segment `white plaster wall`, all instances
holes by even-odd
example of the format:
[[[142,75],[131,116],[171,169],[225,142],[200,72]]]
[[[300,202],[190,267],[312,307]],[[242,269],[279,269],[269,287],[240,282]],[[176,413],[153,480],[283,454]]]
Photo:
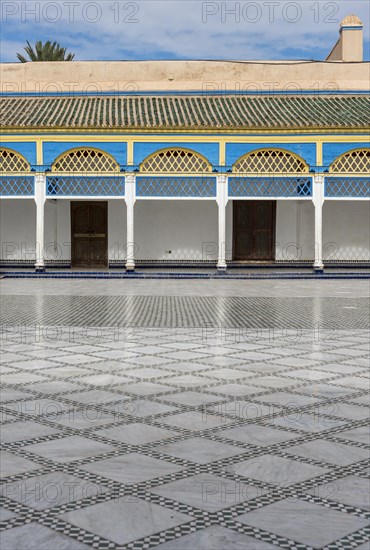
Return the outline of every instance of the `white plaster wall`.
[[[226,211],[226,260],[228,261],[232,260],[233,256],[233,203],[230,199],[227,204]]]
[[[324,203],[323,216],[323,227],[324,259],[335,260],[362,260],[369,261],[370,257],[370,201],[328,201]]]
[[[277,201],[276,216],[276,259],[285,261],[300,260],[313,260],[314,256],[314,207],[312,201],[280,200]]]
[[[121,200],[110,200],[108,203],[108,257],[110,261],[121,261],[125,260],[127,255],[126,230],[126,203]]]
[[[323,257],[325,261],[342,260],[357,260],[369,261],[370,257],[370,201],[325,201],[323,209]],[[277,201],[276,239],[277,243],[276,252],[276,258],[287,260],[297,259],[310,260],[314,259],[314,207],[312,201]]]
[[[218,222],[217,201],[200,201],[166,200],[151,201],[137,200],[135,206],[135,232],[136,258],[148,260],[158,259],[173,260],[217,260]]]
[[[20,200],[14,199],[5,199],[0,201],[0,226],[1,248],[1,259],[16,260],[35,260],[36,217],[36,206],[33,199],[24,199]]]
[[[52,260],[60,260],[69,261],[71,257],[71,244],[70,221],[70,201],[60,199],[58,200],[47,200],[45,206],[45,259]]]

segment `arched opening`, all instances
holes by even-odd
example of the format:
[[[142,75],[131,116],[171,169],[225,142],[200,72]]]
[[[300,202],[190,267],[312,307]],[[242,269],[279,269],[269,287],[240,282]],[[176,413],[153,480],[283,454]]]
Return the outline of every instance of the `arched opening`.
[[[57,158],[52,165],[52,172],[67,172],[90,173],[119,172],[120,167],[116,160],[112,156],[105,152],[93,148],[85,147],[83,148],[73,149],[64,153]]]
[[[187,173],[212,172],[212,166],[208,160],[198,153],[187,149],[173,147],[157,151],[145,159],[140,166],[140,172],[147,173],[159,172],[162,173]]]
[[[364,148],[362,149],[356,149],[345,153],[336,158],[333,162],[330,167],[330,173],[355,173],[370,174],[370,148]]]
[[[0,172],[11,172],[15,173],[24,172],[30,172],[30,165],[27,161],[22,155],[15,151],[5,148],[0,148]]]
[[[238,159],[233,166],[233,172],[254,173],[261,173],[265,174],[278,173],[307,173],[309,170],[308,164],[299,156],[289,151],[282,149],[260,149],[249,152]]]

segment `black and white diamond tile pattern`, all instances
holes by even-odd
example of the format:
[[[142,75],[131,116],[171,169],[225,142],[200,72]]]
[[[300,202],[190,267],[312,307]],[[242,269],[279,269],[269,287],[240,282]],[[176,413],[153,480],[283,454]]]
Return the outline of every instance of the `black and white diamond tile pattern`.
[[[218,326],[222,323],[226,327],[269,328],[299,328],[310,329],[314,326],[355,329],[368,328],[368,300],[361,298],[321,297],[315,301],[307,297],[283,297],[193,296],[56,296],[42,295],[37,297],[30,295],[2,295],[1,303],[3,323],[11,325],[21,324],[26,325],[35,324],[49,326],[78,326],[109,327],[120,326],[173,328],[180,327],[188,328],[195,327]]]
[[[37,301],[31,296],[3,296],[3,326],[0,343],[3,360],[2,401],[2,429],[1,546],[7,550],[27,548],[31,537],[40,548],[160,550],[242,548],[254,550],[363,549],[370,539],[368,482],[369,474],[368,387],[368,310],[363,298],[300,299],[207,297],[41,296]]]

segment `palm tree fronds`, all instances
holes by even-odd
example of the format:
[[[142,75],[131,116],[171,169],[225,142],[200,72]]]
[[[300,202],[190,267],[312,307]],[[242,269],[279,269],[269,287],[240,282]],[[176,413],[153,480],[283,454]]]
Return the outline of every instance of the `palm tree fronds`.
[[[17,57],[20,62],[25,63],[29,61],[35,62],[46,61],[73,61],[75,54],[69,53],[67,55],[67,49],[62,47],[55,41],[52,44],[50,41],[46,41],[44,44],[40,41],[36,42],[33,48],[28,40],[27,42],[27,46],[23,47],[29,59],[28,59],[23,55],[17,52]]]

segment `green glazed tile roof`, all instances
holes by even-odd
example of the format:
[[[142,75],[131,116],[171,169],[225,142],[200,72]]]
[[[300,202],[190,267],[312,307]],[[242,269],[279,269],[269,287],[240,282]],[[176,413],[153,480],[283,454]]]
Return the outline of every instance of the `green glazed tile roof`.
[[[3,97],[0,101],[0,126],[4,128],[43,128],[47,129],[70,128],[155,129],[177,128],[182,129],[293,129],[316,128],[323,129],[346,128],[367,128],[370,124],[370,98],[366,96],[293,96],[243,96],[239,95],[209,96],[145,96],[99,97],[76,96],[72,97]]]

